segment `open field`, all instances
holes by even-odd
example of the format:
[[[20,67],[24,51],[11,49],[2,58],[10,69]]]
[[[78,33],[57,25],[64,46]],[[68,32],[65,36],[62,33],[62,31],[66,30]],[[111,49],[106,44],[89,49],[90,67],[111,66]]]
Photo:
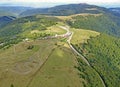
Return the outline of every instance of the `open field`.
[[[30,87],[34,87],[38,86],[39,87],[83,87],[82,82],[81,84],[82,79],[80,79],[78,73],[77,69],[74,68],[75,64],[76,66],[76,61],[75,57],[70,49],[63,46],[58,46],[60,47],[55,48],[55,50],[53,51],[45,65],[44,65],[38,73],[33,79],[30,85]]]
[[[101,16],[103,14],[94,14],[86,13],[82,13],[80,14],[76,14],[68,16],[54,16],[62,20],[72,20],[73,17],[80,16],[85,17],[89,16],[93,16],[98,17],[96,16]]]
[[[27,31],[23,33],[22,34],[23,37],[34,38],[36,38],[37,36],[37,38],[41,36],[46,34],[47,35],[51,35],[52,36],[57,34],[58,35],[67,33],[66,32],[66,30],[65,30],[61,28],[60,29],[61,24],[56,24],[58,25],[55,25],[48,27],[44,30],[40,30],[36,28],[36,29],[29,31]]]
[[[71,40],[72,44],[85,43],[86,43],[89,38],[90,40],[90,37],[96,37],[96,36],[101,34],[98,32],[93,31],[89,30],[79,29],[72,29],[70,30],[74,32],[74,34]]]
[[[75,55],[72,54],[72,52],[69,47],[65,42],[60,42],[60,40],[55,39],[52,39],[48,40],[39,40],[26,42],[22,42],[13,46],[8,49],[4,50],[1,49],[0,52],[0,87],[10,87],[13,83],[14,87],[62,87],[83,87],[82,82],[84,80],[79,78],[77,69],[73,67],[77,65],[77,63]],[[28,49],[29,46],[35,46],[31,49]]]

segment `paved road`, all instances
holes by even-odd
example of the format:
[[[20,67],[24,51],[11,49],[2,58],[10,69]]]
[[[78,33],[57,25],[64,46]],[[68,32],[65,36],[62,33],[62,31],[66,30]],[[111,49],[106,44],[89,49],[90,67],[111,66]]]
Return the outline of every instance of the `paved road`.
[[[103,80],[101,75],[91,66],[87,59],[74,48],[71,44],[71,42],[70,42],[74,33],[75,32],[70,32],[69,30],[69,26],[67,29],[67,32],[71,33],[71,34],[68,39],[67,41],[71,49],[84,60],[88,66],[89,66],[95,70],[99,77],[99,78],[101,81],[103,85],[103,87],[106,87],[104,80]]]
[[[73,34],[73,31],[71,35],[67,41],[71,49],[84,60],[89,67],[90,65],[90,64],[87,60],[87,59],[82,56],[71,44],[70,42],[74,33]]]

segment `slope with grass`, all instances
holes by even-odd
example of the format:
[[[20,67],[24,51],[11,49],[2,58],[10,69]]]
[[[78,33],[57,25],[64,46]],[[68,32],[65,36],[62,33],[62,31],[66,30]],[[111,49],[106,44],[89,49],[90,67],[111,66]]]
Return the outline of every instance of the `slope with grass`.
[[[61,86],[65,87],[70,86],[75,87],[83,87],[82,81],[83,82],[85,82],[85,80],[81,78],[80,80],[78,73],[78,72],[76,68],[73,67],[77,65],[76,57],[72,52],[69,47],[65,42],[62,42],[58,39],[51,39],[49,40],[38,40],[26,42],[22,42],[13,46],[8,49],[4,50],[1,49],[0,52],[1,53],[0,56],[0,87],[9,87],[12,85],[15,87],[34,87],[38,86],[51,87],[61,87]],[[29,46],[33,46],[32,48]]]

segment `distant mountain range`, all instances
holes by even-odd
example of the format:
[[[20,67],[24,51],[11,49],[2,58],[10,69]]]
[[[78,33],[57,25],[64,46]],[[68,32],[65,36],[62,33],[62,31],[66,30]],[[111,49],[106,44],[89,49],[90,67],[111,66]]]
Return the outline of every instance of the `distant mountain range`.
[[[20,14],[20,16],[27,16],[39,14],[53,15],[60,16],[65,16],[74,14],[85,13],[90,13],[95,14],[100,13],[104,11],[106,11],[106,9],[102,7],[95,6],[95,5],[81,4],[71,4],[67,5],[62,5],[49,8],[42,8],[44,9],[39,8],[35,9],[31,9],[27,10]]]
[[[32,9],[29,7],[20,7],[16,6],[12,7],[13,6],[6,6],[8,7],[4,6],[6,7],[2,6],[4,7],[0,7],[0,16],[17,16],[21,13],[29,9]]]
[[[84,13],[90,13],[94,14],[101,13],[111,13],[115,15],[120,16],[120,8],[110,8],[108,9],[106,8],[93,5],[86,4],[84,3],[80,3],[82,4],[77,4],[61,5],[57,6],[48,8],[35,8],[29,7],[13,6],[1,6],[0,9],[0,16],[11,16],[22,17],[41,14],[49,15],[64,16],[75,14]]]
[[[111,8],[109,9],[114,15],[119,16],[120,16],[120,8]]]
[[[27,16],[40,14],[51,15],[62,16],[66,16],[74,14],[85,13],[90,13],[94,14],[101,13],[111,13],[115,15],[120,16],[120,15],[117,15],[118,11],[120,12],[120,8],[106,8],[93,5],[89,5],[84,3],[80,4],[76,4],[62,5],[57,6],[49,8],[39,8],[29,9],[19,14],[21,15],[18,15],[22,17]]]
[[[11,16],[4,16],[0,17],[0,28],[4,26],[10,22],[16,19],[15,17]]]

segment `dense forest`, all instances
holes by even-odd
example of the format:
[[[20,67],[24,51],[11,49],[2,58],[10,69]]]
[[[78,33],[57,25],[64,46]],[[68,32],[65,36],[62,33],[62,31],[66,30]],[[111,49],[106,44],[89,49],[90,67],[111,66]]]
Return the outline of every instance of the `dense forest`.
[[[74,45],[77,50],[85,56],[90,63],[93,68],[94,69],[99,73],[105,82],[106,86],[109,87],[120,87],[118,86],[120,85],[116,86],[117,83],[118,85],[120,81],[120,55],[119,51],[120,53],[120,39],[118,39],[114,37],[104,34],[100,34],[102,35],[95,37],[97,38],[91,38],[91,39],[86,42],[88,43],[80,44],[76,44]]]

